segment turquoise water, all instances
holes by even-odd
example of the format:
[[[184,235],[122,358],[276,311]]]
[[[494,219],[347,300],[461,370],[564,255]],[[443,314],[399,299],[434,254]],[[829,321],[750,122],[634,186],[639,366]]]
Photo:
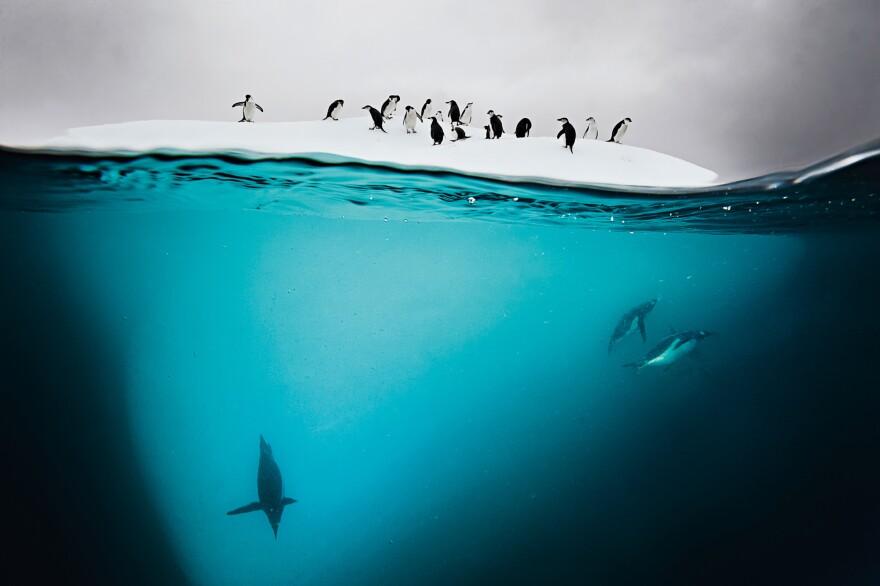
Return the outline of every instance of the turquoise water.
[[[67,157],[1,152],[4,354],[3,454],[9,473],[7,502],[17,502],[4,531],[20,551],[40,551],[48,568],[64,568],[96,583],[288,584],[488,584],[872,583],[880,574],[875,551],[880,545],[879,378],[874,367],[880,331],[879,161],[870,146],[813,168],[705,190],[619,191],[488,181],[481,178],[292,160],[254,162],[227,157]],[[255,500],[260,434],[271,444],[289,498],[276,538],[262,512],[227,517],[226,512]],[[669,368],[626,369],[671,332],[717,331]],[[646,343],[636,331],[607,352],[610,335],[624,312],[653,297],[660,300],[646,319]]]

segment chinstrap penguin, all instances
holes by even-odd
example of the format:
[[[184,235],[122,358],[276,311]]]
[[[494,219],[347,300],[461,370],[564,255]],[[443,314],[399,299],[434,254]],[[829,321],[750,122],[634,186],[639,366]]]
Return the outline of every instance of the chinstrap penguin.
[[[460,115],[459,120],[459,125],[467,125],[471,122],[473,110],[472,107],[473,103],[468,103],[463,110]]]
[[[383,132],[388,133],[384,130],[383,125],[384,120],[379,110],[369,105],[365,105],[362,109],[368,110],[374,125],[369,129],[372,130],[379,129]]]
[[[586,118],[587,127],[582,138],[587,139],[597,139],[598,135],[598,129],[596,121],[593,117]]]
[[[504,132],[502,123],[501,119],[503,115],[496,115],[492,109],[486,113],[489,115],[489,125],[491,126],[492,134],[492,138],[499,139]]]
[[[417,120],[421,121],[422,119],[413,107],[408,105],[405,109],[405,113],[403,119],[403,125],[405,126],[407,134],[412,133],[416,133],[415,127]]]
[[[433,110],[432,101],[431,99],[427,99],[423,106],[421,110],[420,115],[423,120],[431,117]]]
[[[444,132],[442,127],[439,123],[436,118],[432,116],[431,118],[432,122],[430,130],[432,140],[434,141],[432,146],[438,145],[442,143],[444,136]]]
[[[384,118],[389,119],[392,117],[395,110],[400,97],[396,95],[390,95],[388,99],[386,99],[382,105],[381,109],[381,113]]]
[[[532,125],[531,121],[527,118],[522,118],[517,124],[515,130],[515,136],[518,138],[528,137]]]
[[[615,125],[611,134],[611,138],[606,142],[611,142],[620,143],[628,128],[629,123],[633,122],[630,117],[626,117]]]
[[[455,134],[457,138],[450,139],[452,143],[460,140],[464,140],[470,138],[470,137],[466,135],[464,129],[457,127],[453,129]]]
[[[322,119],[325,120],[331,118],[334,120],[338,120],[339,113],[340,113],[344,105],[344,100],[340,99],[330,104],[328,108],[327,115]]]
[[[450,104],[448,115],[451,125],[460,124],[460,110],[458,105],[454,100],[450,100],[445,103]]]
[[[232,105],[233,108],[243,106],[243,114],[242,119],[238,122],[253,122],[254,115],[256,110],[263,112],[263,108],[254,101],[251,95],[247,94],[243,102],[237,102]]]
[[[567,118],[563,117],[558,119],[558,121],[562,122],[562,128],[557,135],[557,139],[564,135],[565,139],[564,148],[569,148],[573,155],[573,145],[576,139],[576,131]]]

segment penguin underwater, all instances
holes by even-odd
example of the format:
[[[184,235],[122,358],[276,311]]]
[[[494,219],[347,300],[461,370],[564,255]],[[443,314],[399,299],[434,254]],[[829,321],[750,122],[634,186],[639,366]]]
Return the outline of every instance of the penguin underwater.
[[[243,106],[243,112],[242,119],[238,122],[253,122],[254,115],[257,108],[261,113],[264,109],[255,102],[250,94],[247,94],[244,101],[233,103],[232,108]]]
[[[693,351],[698,342],[715,333],[701,330],[673,334],[666,337],[651,349],[641,361],[624,364],[624,367],[634,368],[637,373],[649,366],[667,366],[679,360]]]
[[[366,105],[361,109],[369,110],[370,115],[374,125],[370,130],[379,129],[383,132],[387,133],[383,127],[383,118],[379,111],[370,105]]]
[[[273,530],[276,540],[278,527],[285,506],[295,503],[295,499],[283,496],[283,486],[280,470],[274,459],[271,448],[261,434],[260,439],[260,454],[257,477],[258,501],[251,503],[228,512],[227,515],[236,515],[260,510],[264,511]]]
[[[573,154],[573,145],[576,139],[576,131],[567,118],[563,117],[557,120],[563,122],[562,128],[557,135],[557,139],[564,135],[565,139],[564,148],[569,148],[571,153]]]
[[[327,115],[322,119],[325,120],[331,118],[334,120],[338,120],[338,115],[344,105],[344,101],[342,99],[338,99],[331,103],[327,111]]]
[[[653,309],[660,299],[651,299],[632,308],[623,315],[618,322],[611,336],[608,347],[609,354],[616,343],[637,329],[640,331],[643,343],[646,341],[645,318]]]

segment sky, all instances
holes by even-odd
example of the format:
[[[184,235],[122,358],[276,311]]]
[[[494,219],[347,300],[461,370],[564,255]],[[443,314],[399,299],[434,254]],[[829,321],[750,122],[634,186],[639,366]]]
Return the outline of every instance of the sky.
[[[474,102],[474,126],[482,127],[489,109],[501,114],[510,130],[522,116],[533,121],[533,135],[557,135],[560,116],[568,117],[581,135],[588,115],[597,119],[601,139],[607,139],[614,124],[626,115],[633,120],[624,142],[681,157],[732,179],[803,166],[880,138],[880,3],[875,0],[695,0],[507,1],[391,0],[386,2],[257,0],[127,1],[93,0],[0,0],[0,81],[6,104],[0,111],[0,144],[13,145],[54,137],[73,127],[152,119],[238,120],[241,112],[230,107],[249,92],[264,109],[257,122],[281,122],[322,118],[333,99],[345,99],[343,117],[363,115],[362,105],[379,106],[389,94],[401,95],[401,106],[421,107],[425,100]]]

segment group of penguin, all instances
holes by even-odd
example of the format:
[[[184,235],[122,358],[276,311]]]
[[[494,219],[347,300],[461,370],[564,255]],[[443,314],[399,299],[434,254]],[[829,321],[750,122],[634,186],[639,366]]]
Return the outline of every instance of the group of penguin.
[[[441,144],[446,134],[440,122],[445,121],[442,110],[435,111],[430,97],[418,112],[411,106],[406,106],[403,121],[407,134],[416,133],[416,121],[423,122],[427,119],[431,120],[430,133],[434,146]],[[455,100],[445,102],[449,105],[448,116],[451,129],[456,136],[450,140],[454,142],[470,138],[460,126],[469,126],[473,115],[473,103],[469,102],[461,110]],[[367,105],[361,108],[369,112],[373,125],[370,129],[385,132],[384,123],[392,118],[400,100],[400,96],[392,94],[385,100],[380,109]],[[501,115],[488,110],[489,124],[484,127],[486,139],[499,139],[504,132]],[[557,119],[563,124],[556,138],[564,137],[564,148],[568,148],[571,153],[578,133],[566,117]],[[238,122],[253,122],[255,110],[264,111],[248,93],[244,101],[234,103],[233,108],[242,106],[242,119]],[[632,120],[628,116],[615,125],[607,142],[620,143]],[[323,120],[338,120],[345,101],[339,98],[331,103]],[[528,137],[533,123],[527,118],[523,118],[517,123],[514,133],[517,138]],[[583,139],[598,139],[598,126],[593,116],[586,119],[587,127],[583,135]]]
[[[650,350],[641,361],[624,364],[623,366],[633,368],[637,373],[649,366],[653,367],[660,366],[667,367],[692,352],[698,343],[714,333],[702,330],[673,333],[663,339]],[[631,309],[620,318],[612,334],[607,351],[611,353],[616,343],[637,329],[640,331],[643,342],[647,342],[645,319],[657,303],[659,299],[651,299]]]

